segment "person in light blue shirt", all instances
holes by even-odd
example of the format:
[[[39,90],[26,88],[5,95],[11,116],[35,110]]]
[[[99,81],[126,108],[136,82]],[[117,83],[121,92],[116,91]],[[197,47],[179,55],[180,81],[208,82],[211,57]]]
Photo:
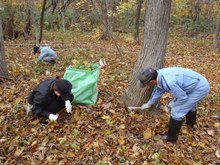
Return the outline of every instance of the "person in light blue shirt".
[[[38,56],[37,63],[38,63],[42,61],[46,62],[47,63],[55,64],[56,61],[58,57],[55,51],[53,50],[49,47],[43,47],[35,46],[34,49],[34,54],[39,53],[37,54],[41,54]]]
[[[193,128],[196,122],[197,105],[201,100],[207,96],[210,90],[210,85],[206,78],[200,74],[192,70],[186,68],[178,67],[170,67],[166,68],[160,69],[158,71],[151,68],[144,69],[138,76],[138,80],[140,80],[141,87],[151,86],[155,88],[154,89],[148,102],[142,105],[141,109],[147,109],[151,107],[166,91],[172,94],[174,98],[170,104],[171,108],[171,115],[169,123],[168,130],[167,134],[163,135],[162,138],[168,141],[175,142],[177,141],[179,132],[182,125],[183,118],[186,118],[186,124]]]

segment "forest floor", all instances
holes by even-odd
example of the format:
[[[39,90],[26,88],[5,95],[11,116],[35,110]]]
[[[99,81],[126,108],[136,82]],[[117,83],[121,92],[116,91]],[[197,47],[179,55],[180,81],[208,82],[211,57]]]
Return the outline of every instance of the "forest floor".
[[[78,32],[45,32],[44,39],[41,43],[50,45],[57,52],[60,57],[59,61],[54,65],[40,65],[35,63],[36,59],[32,51],[34,40],[29,40],[19,39],[5,42],[6,57],[9,70],[11,77],[17,78],[13,82],[0,78],[0,164],[14,164],[18,165],[25,164],[46,164],[50,165],[55,164],[61,165],[72,164],[95,164],[100,165],[115,164],[126,165],[133,164],[138,165],[142,164],[173,165],[220,165],[220,62],[219,53],[215,52],[212,43],[212,36],[204,38],[200,37],[194,38],[185,37],[174,33],[170,33],[166,56],[165,66],[181,66],[190,68],[203,74],[209,81],[211,85],[211,93],[198,105],[198,114],[196,130],[192,131],[185,126],[182,127],[177,144],[163,142],[159,135],[166,132],[169,115],[163,110],[163,106],[169,102],[172,97],[165,95],[161,101],[161,115],[145,115],[139,112],[128,112],[120,101],[121,96],[126,88],[136,60],[138,56],[141,46],[134,43],[131,37],[118,35],[117,39],[121,54],[117,51],[114,41],[105,41],[99,40],[96,34],[86,34]],[[99,98],[97,102],[94,106],[74,106],[72,115],[68,114],[63,110],[59,115],[57,123],[50,122],[47,126],[40,125],[40,119],[31,115],[27,116],[25,108],[27,96],[34,86],[48,77],[63,76],[66,67],[73,64],[75,60],[83,60],[89,62],[98,62],[100,58],[105,58],[108,64],[106,68],[102,69],[99,81]]]

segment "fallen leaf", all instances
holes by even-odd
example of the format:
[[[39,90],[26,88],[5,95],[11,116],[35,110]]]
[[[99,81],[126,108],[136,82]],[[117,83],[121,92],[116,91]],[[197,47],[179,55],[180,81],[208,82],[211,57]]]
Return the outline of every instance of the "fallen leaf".
[[[118,141],[120,145],[123,145],[125,142],[125,140],[123,136],[119,136]]]
[[[220,151],[218,150],[216,150],[215,155],[218,157],[216,158],[220,158]]]
[[[212,136],[214,136],[214,130],[207,130],[207,133]]]
[[[151,138],[152,136],[152,132],[150,128],[149,128],[147,129],[143,132],[143,135],[146,140],[147,139]]]
[[[216,123],[215,122],[214,127],[219,128],[220,128],[220,123]]]
[[[105,103],[107,104],[103,104],[103,109],[109,109],[111,107],[112,103]]]
[[[107,115],[103,115],[102,118],[102,119],[106,120],[107,119],[111,119],[111,117]]]
[[[24,147],[23,147],[19,149],[18,149],[15,151],[14,156],[18,156],[16,157],[20,156],[24,149]]]
[[[75,156],[74,152],[69,152],[65,155],[69,158],[75,157]]]

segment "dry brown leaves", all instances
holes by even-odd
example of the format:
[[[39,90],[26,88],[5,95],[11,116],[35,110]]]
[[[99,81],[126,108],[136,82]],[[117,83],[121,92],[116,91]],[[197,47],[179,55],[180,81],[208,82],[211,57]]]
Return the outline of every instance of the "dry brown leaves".
[[[120,101],[120,97],[126,87],[140,48],[140,46],[134,45],[120,41],[119,44],[123,51],[123,56],[119,55],[113,43],[105,41],[92,40],[84,36],[78,36],[78,38],[70,42],[67,40],[50,42],[50,45],[60,54],[60,59],[56,65],[52,66],[34,64],[35,58],[31,53],[33,41],[25,41],[21,40],[11,41],[5,41],[6,56],[11,76],[17,77],[17,81],[11,81],[1,80],[0,89],[0,164],[57,164],[61,165],[68,164],[138,164],[190,164],[194,165],[211,164],[219,163],[220,153],[220,125],[219,121],[220,105],[220,75],[220,61],[219,55],[212,49],[211,39],[197,39],[181,37],[172,37],[169,42],[165,66],[182,66],[191,68],[203,74],[208,78],[211,85],[211,94],[198,106],[198,120],[196,130],[193,132],[183,125],[177,144],[167,143],[163,142],[158,135],[166,132],[169,115],[164,112],[159,116],[147,116],[137,112],[128,112]],[[105,58],[108,63],[108,67],[101,72],[99,83],[99,100],[95,106],[75,106],[73,115],[69,115],[65,111],[61,112],[57,123],[49,123],[46,127],[39,124],[40,119],[33,116],[26,116],[25,111],[26,97],[33,87],[39,82],[47,77],[63,76],[66,68],[72,60],[82,58],[94,62],[98,62],[99,58]],[[170,96],[165,96],[162,102],[164,105],[170,100]]]

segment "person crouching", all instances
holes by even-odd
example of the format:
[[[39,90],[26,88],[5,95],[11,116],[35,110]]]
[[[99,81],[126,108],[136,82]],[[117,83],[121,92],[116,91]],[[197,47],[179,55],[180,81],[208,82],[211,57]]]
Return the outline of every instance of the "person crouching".
[[[68,80],[51,78],[40,82],[40,84],[35,87],[29,95],[28,98],[28,102],[31,108],[33,115],[40,116],[48,118],[52,121],[56,121],[58,119],[58,115],[57,113],[65,107],[66,107],[67,114],[72,112],[72,107],[71,102],[72,102],[74,98],[73,94],[71,94],[72,85]]]

